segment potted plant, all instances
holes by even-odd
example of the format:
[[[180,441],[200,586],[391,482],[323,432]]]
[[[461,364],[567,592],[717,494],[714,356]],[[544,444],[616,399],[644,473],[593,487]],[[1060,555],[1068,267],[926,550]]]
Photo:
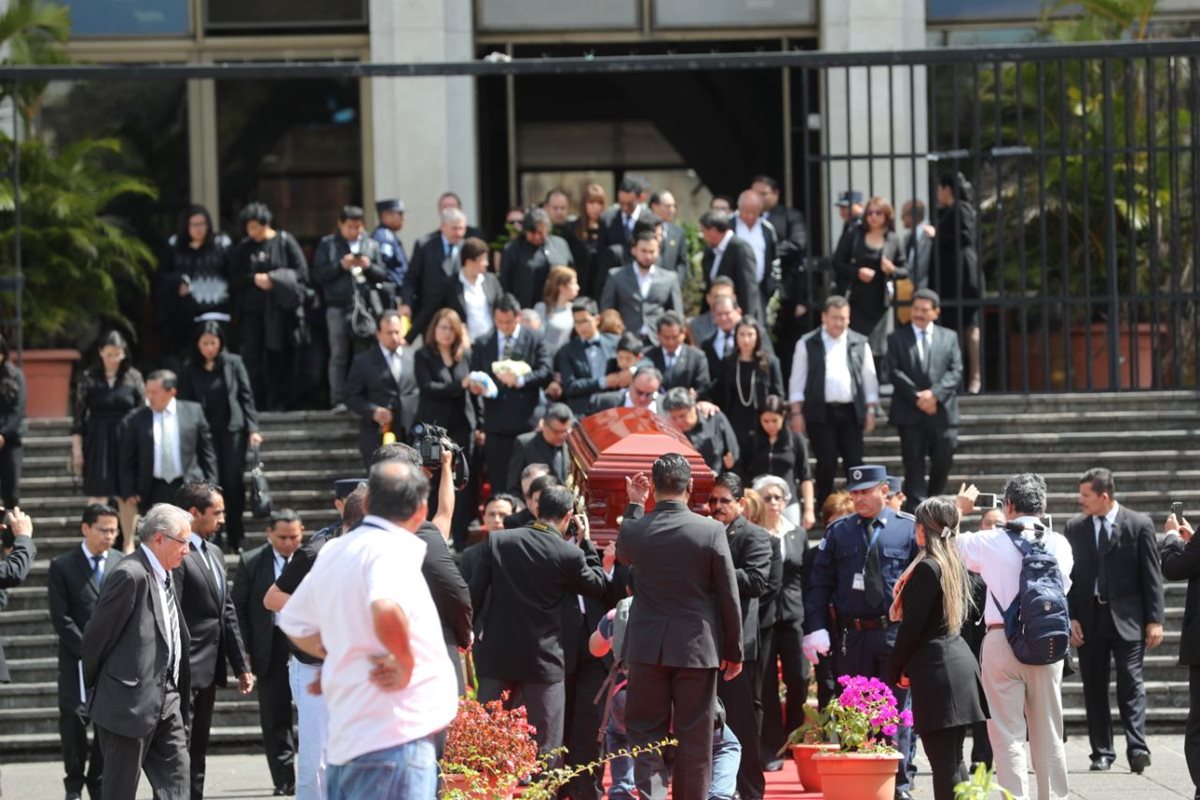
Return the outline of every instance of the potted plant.
[[[911,725],[911,711],[898,709],[894,695],[885,683],[876,678],[844,675],[837,679],[843,690],[841,695],[832,699],[827,706],[824,729],[827,736],[838,743],[838,750],[813,755],[819,771],[825,800],[891,800],[895,789],[895,774],[901,755],[891,744],[900,724]]]
[[[825,726],[828,721],[827,714],[806,703],[804,707],[805,722],[791,733],[778,755],[790,751],[797,770],[798,778],[805,791],[814,792],[822,792],[822,785],[819,772],[812,758],[816,753],[839,750],[839,745],[828,742],[825,733]]]
[[[446,732],[445,754],[439,764],[445,788],[443,797],[455,800],[493,800],[498,797],[508,797],[518,782],[538,770],[542,765],[534,738],[535,728],[529,723],[525,706],[507,710],[504,706],[507,696],[506,692],[501,699],[482,704],[468,697],[460,698],[458,712]]]

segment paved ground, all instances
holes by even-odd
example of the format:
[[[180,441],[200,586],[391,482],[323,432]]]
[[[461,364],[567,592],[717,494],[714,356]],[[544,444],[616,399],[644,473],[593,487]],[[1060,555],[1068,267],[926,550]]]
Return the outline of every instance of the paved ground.
[[[1068,757],[1071,770],[1072,797],[1084,800],[1148,800],[1194,797],[1182,749],[1182,735],[1150,737],[1154,765],[1141,776],[1132,775],[1123,762],[1107,773],[1089,773],[1086,737],[1072,736],[1068,744]],[[206,796],[215,800],[248,800],[271,797],[270,783],[265,762],[261,754],[247,755],[218,755],[209,758],[209,774]],[[11,764],[3,768],[2,786],[4,800],[58,800],[63,797],[60,764],[56,762]],[[933,798],[927,778],[927,764],[921,763],[925,774],[919,777],[914,795],[919,798]],[[149,786],[143,781],[136,800],[148,800],[151,796]]]

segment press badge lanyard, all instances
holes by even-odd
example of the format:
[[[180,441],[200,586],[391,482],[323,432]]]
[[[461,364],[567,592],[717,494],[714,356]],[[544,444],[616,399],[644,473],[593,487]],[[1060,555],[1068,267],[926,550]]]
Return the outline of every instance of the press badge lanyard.
[[[870,537],[866,553],[867,558],[875,546],[883,528],[883,524],[874,527],[874,519],[872,523],[874,530],[873,536]],[[854,573],[852,585],[853,590],[858,591],[865,591],[865,582],[864,571]],[[864,569],[865,571],[865,559],[864,561]]]

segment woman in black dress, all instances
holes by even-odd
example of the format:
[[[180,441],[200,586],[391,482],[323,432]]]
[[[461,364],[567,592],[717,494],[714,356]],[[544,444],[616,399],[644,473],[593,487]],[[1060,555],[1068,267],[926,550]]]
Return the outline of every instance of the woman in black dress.
[[[783,510],[784,515],[792,525],[807,530],[816,525],[814,489],[807,446],[802,436],[787,425],[787,419],[790,409],[781,396],[771,395],[765,399],[752,433],[742,451],[742,474],[749,481],[764,475],[774,475],[784,480],[789,488],[789,503]],[[801,498],[797,504],[794,498]]]
[[[178,226],[160,266],[156,298],[157,323],[172,356],[182,363],[190,354],[194,324],[201,315],[228,321],[230,316],[229,255],[231,242],[228,236],[214,231],[211,216],[203,205],[191,205],[180,216]]]
[[[25,414],[26,390],[25,380],[22,371],[11,363],[9,347],[6,339],[0,334],[0,496],[6,509],[11,509],[19,505],[21,475],[23,456],[22,440],[27,431],[27,422]]]
[[[978,302],[982,295],[982,280],[977,251],[977,214],[971,202],[971,185],[961,173],[947,174],[940,176],[936,199],[939,207],[929,288],[936,290],[941,298],[940,324],[962,336],[965,344],[963,350],[968,374],[967,392],[977,394],[981,387],[980,347],[980,310]]]
[[[931,766],[935,800],[954,800],[954,785],[968,779],[963,757],[964,738],[973,724],[985,718],[980,698],[981,694],[979,664],[960,633],[972,602],[968,572],[953,543],[961,517],[953,499],[935,496],[922,502],[915,511],[917,542],[922,552],[896,583],[891,617],[901,623],[888,664],[888,679],[892,684],[910,688],[914,732],[920,736]]]
[[[128,555],[135,545],[134,524],[137,514],[137,504],[120,499],[118,488],[119,441],[118,425],[129,412],[142,406],[145,401],[145,385],[141,374],[128,363],[128,345],[120,333],[112,331],[101,338],[98,348],[99,361],[82,374],[77,381],[73,406],[72,457],[74,469],[83,476],[83,491],[90,503],[106,504],[115,499],[122,530],[122,551]]]
[[[469,464],[473,462],[471,456],[481,415],[477,397],[467,390],[470,363],[467,330],[455,309],[443,308],[436,312],[423,336],[424,346],[414,355],[414,373],[420,392],[416,421],[444,428],[450,438],[462,448]],[[466,547],[470,522],[474,515],[475,497],[473,483],[456,493],[454,514],[451,525],[455,548],[459,553]],[[431,516],[437,512],[431,504]]]
[[[763,333],[754,317],[746,316],[737,323],[734,330],[735,352],[725,357],[720,364],[712,389],[712,399],[728,418],[738,439],[739,449],[745,453],[753,433],[758,427],[758,419],[768,397],[785,395],[779,360],[765,350]],[[744,477],[751,478],[760,473],[746,472]]]
[[[218,321],[203,322],[196,330],[194,350],[179,375],[179,398],[197,402],[202,406],[213,437],[217,458],[218,474],[226,506],[226,529],[229,551],[239,552],[244,535],[245,481],[247,445],[258,448],[264,440],[258,430],[257,411],[246,368],[240,357],[226,351],[224,330]]]
[[[580,201],[578,217],[570,229],[567,243],[570,249],[583,293],[593,297],[599,297],[602,284],[605,277],[597,274],[597,256],[602,215],[607,207],[607,196],[603,187],[595,183],[590,183],[584,189]]]

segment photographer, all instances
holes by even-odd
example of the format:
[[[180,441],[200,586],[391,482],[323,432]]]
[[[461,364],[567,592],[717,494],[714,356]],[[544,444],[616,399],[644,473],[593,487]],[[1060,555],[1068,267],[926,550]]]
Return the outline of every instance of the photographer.
[[[31,519],[18,508],[14,508],[5,517],[3,528],[3,558],[0,562],[0,590],[19,586],[27,577],[37,553],[37,549],[32,540],[33,527]],[[10,676],[4,654],[2,642],[0,642],[0,683],[10,683]],[[0,596],[3,600],[0,604],[0,610],[7,606],[7,595],[0,591]]]
[[[1184,750],[1191,778],[1200,797],[1200,625],[1197,621],[1197,611],[1200,607],[1200,539],[1196,538],[1192,527],[1185,518],[1172,512],[1167,518],[1165,526],[1166,535],[1160,546],[1162,571],[1164,578],[1173,581],[1188,581],[1183,627],[1179,647],[1179,665],[1187,665],[1189,676],[1189,709],[1184,738]]]

